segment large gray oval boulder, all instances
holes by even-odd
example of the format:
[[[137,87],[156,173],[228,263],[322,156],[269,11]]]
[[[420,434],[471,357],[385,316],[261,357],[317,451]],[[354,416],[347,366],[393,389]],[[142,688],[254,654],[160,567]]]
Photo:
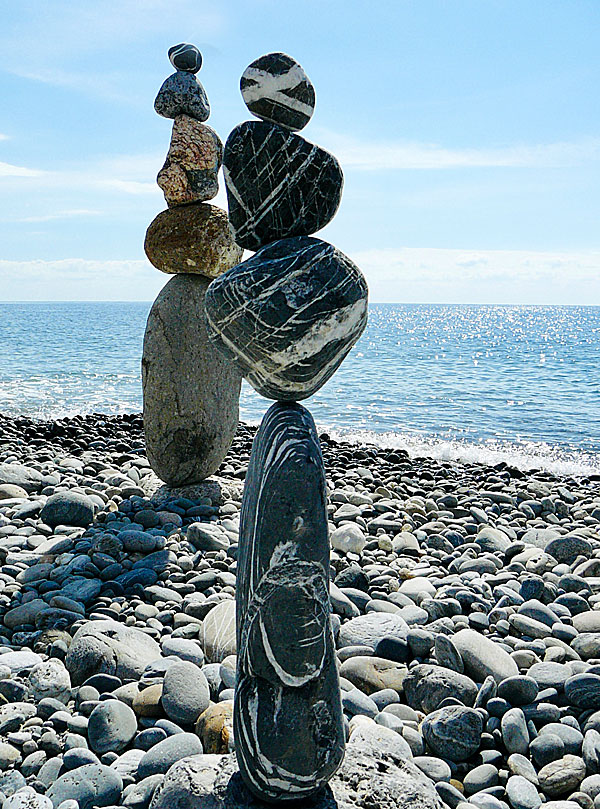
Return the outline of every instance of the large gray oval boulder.
[[[0,463],[0,484],[7,484],[17,486],[23,489],[27,492],[34,492],[42,488],[43,480],[43,475],[38,471],[32,468],[16,463]]]
[[[139,679],[147,665],[161,656],[160,647],[154,639],[140,630],[110,620],[89,622],[80,627],[75,634],[66,657],[65,664],[74,685],[79,685],[92,675],[98,673],[107,673],[122,678]]]
[[[343,763],[326,788],[310,801],[311,809],[418,809],[442,809],[443,805],[431,781],[410,761],[404,761],[385,755],[372,755],[348,746]],[[172,766],[154,794],[149,809],[261,809],[266,805],[250,793],[238,772],[235,755],[219,755],[210,754],[195,756],[181,760]]]
[[[427,714],[437,709],[442,701],[449,697],[457,698],[467,706],[473,706],[478,693],[477,685],[468,676],[449,669],[428,664],[420,664],[410,669],[408,676],[403,680],[404,691],[408,705],[414,709],[422,711]]]
[[[452,636],[452,640],[462,659],[466,673],[479,682],[483,682],[487,676],[493,676],[498,684],[504,679],[520,674],[517,665],[510,655],[497,644],[474,630],[466,628]]]
[[[471,708],[459,706],[449,706],[437,710],[427,716],[422,725],[422,732],[427,745],[435,754],[444,759],[459,762],[465,761],[479,749],[481,736],[483,729],[483,718],[479,712]]]
[[[94,514],[94,504],[88,496],[79,492],[70,491],[56,493],[50,496],[40,513],[40,517],[43,522],[52,527],[63,525],[82,527],[88,527],[93,520]]]
[[[144,340],[142,367],[144,424],[148,458],[156,474],[170,486],[182,486],[200,482],[217,470],[230,447],[238,424],[241,376],[234,366],[208,341],[203,300],[211,280],[200,275],[178,274],[167,283],[155,301],[149,314]]]
[[[77,768],[62,775],[52,783],[46,794],[55,808],[68,799],[77,800],[80,809],[87,809],[118,804],[120,799],[123,786],[123,781],[116,771],[104,765],[96,764],[89,764]]]
[[[350,646],[367,646],[375,649],[377,643],[385,637],[392,637],[405,640],[408,634],[409,626],[398,614],[371,612],[349,620],[341,626],[338,638],[338,647],[342,648]]]

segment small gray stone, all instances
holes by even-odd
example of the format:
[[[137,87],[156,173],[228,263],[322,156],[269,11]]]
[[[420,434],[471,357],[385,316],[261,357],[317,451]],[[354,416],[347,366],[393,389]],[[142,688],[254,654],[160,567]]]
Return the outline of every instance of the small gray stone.
[[[406,700],[412,708],[428,713],[437,709],[442,700],[448,697],[455,697],[468,706],[472,706],[477,696],[478,690],[476,684],[467,676],[451,670],[427,664],[422,664],[411,668],[403,683]]]
[[[147,664],[160,657],[160,648],[156,641],[144,632],[111,620],[97,620],[88,622],[79,628],[75,634],[66,657],[65,664],[75,685],[81,684],[91,675],[102,672],[122,678],[139,679]]]
[[[474,709],[458,706],[449,706],[435,711],[427,716],[422,725],[422,730],[425,740],[434,753],[445,759],[457,762],[465,761],[479,749],[483,723],[482,715]]]
[[[565,756],[544,766],[539,772],[540,788],[547,795],[551,797],[559,796],[577,790],[580,784],[585,777],[586,771],[584,762],[581,758],[571,755],[565,755]]]
[[[372,612],[352,619],[342,624],[338,638],[338,647],[357,646],[367,646],[374,649],[378,642],[386,636],[395,636],[402,639],[406,639],[409,627],[407,623],[400,617],[393,614]]]
[[[137,775],[140,779],[159,773],[165,773],[176,761],[189,756],[195,756],[202,753],[202,742],[194,733],[177,733],[152,746],[143,756],[138,766]]]
[[[31,670],[29,676],[29,688],[34,699],[38,701],[46,697],[51,697],[57,699],[62,702],[67,703],[71,695],[71,683],[69,674],[64,665],[59,660],[52,658],[44,662],[35,665]]]
[[[506,748],[509,753],[519,753],[523,755],[527,754],[529,747],[529,735],[526,720],[522,710],[519,708],[512,708],[504,714],[501,720],[502,739]]]
[[[542,801],[533,783],[522,776],[518,775],[512,775],[508,780],[506,784],[506,792],[511,806],[515,809],[539,809]]]
[[[97,753],[118,752],[124,749],[134,737],[137,731],[137,718],[131,707],[118,700],[110,699],[98,704],[91,713],[88,724],[88,737],[91,748]]]
[[[167,716],[176,723],[183,725],[192,725],[210,704],[209,686],[204,675],[197,665],[186,661],[182,661],[170,667],[165,674],[161,702]]]

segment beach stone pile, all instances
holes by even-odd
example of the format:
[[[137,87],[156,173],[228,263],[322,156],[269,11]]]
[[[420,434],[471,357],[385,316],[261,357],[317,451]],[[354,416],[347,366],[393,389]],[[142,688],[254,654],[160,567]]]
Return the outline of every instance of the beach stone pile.
[[[342,766],[313,800],[316,807],[403,807],[467,809],[600,809],[600,477],[560,477],[545,471],[409,457],[404,451],[335,441],[323,433],[318,437],[325,467],[326,521],[331,540],[328,565],[333,651],[338,669],[346,753]],[[109,807],[264,807],[248,790],[238,770],[239,741],[233,731],[233,702],[239,651],[235,628],[235,597],[249,571],[242,567],[242,483],[262,467],[251,461],[257,429],[241,425],[216,478],[192,489],[174,490],[161,485],[146,459],[141,415],[107,416],[98,414],[46,422],[0,417],[0,807]],[[291,609],[254,614],[248,636],[260,629],[251,660],[267,674],[272,662],[293,676],[310,677],[277,645],[278,657],[264,659],[265,640],[285,639],[292,650],[299,631]],[[269,606],[275,591],[268,578],[260,595]],[[284,552],[278,562],[282,577],[289,573]],[[302,576],[304,593],[320,581]],[[324,620],[317,611],[312,627],[316,630]],[[312,532],[319,515],[309,512]],[[314,652],[322,635],[314,631]],[[265,520],[278,516],[263,508]]]
[[[221,165],[223,146],[217,134],[205,123],[210,113],[208,98],[196,75],[202,64],[200,50],[185,43],[169,49],[169,59],[177,71],[165,80],[156,97],[155,109],[159,115],[174,119],[171,142],[165,163],[156,178],[169,206],[157,216],[148,228],[144,245],[147,257],[156,269],[175,275],[164,287],[152,307],[145,332],[142,365],[144,413],[148,458],[156,474],[169,485],[180,486],[202,481],[218,468],[231,444],[238,423],[241,376],[236,368],[222,358],[209,342],[205,323],[204,300],[210,280],[237,264],[244,252],[233,240],[226,211],[208,203],[218,192],[218,172]]]
[[[296,402],[311,395],[330,378],[365,328],[367,315],[367,285],[359,269],[335,247],[311,236],[334,216],[342,194],[343,174],[335,157],[294,133],[309,121],[316,101],[313,86],[301,66],[286,54],[271,53],[254,61],[241,76],[241,93],[250,111],[262,120],[240,123],[226,141],[223,166],[234,238],[238,245],[257,251],[254,256],[214,280],[205,299],[210,338],[262,396],[277,400],[266,414],[254,441],[245,483],[240,522],[236,608],[237,673],[233,719],[237,760],[243,780],[257,798],[274,802],[295,801],[319,792],[342,764],[345,744],[343,717],[329,599],[329,552],[325,473],[317,431],[310,412]]]

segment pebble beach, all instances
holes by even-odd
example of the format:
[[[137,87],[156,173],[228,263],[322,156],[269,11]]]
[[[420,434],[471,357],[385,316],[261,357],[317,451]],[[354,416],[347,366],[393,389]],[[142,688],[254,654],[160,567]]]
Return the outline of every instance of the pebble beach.
[[[506,809],[600,809],[600,476],[560,477],[546,471],[435,460],[375,446],[338,442],[320,435],[327,477],[331,559],[331,607],[347,739],[346,759],[324,792],[310,805]],[[242,487],[256,428],[242,424],[218,475],[193,488],[169,489],[154,475],[146,458],[141,414],[113,416],[95,414],[45,422],[0,416],[0,795],[3,809],[86,809],[97,806],[162,809],[180,807],[260,805],[237,776],[231,714],[236,672],[235,619],[236,560]]]

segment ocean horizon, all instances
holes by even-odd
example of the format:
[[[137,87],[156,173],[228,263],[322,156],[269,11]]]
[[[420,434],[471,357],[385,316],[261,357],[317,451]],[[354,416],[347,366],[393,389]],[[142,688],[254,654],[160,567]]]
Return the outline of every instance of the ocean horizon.
[[[600,306],[505,304],[416,304],[372,303],[367,330],[334,377],[307,403],[320,429],[337,438],[409,450],[410,455],[493,464],[504,461],[524,469],[545,468],[560,474],[582,475],[600,472]],[[140,364],[144,329],[151,302],[46,302],[0,303],[0,413],[48,420],[91,412],[111,414],[142,411]],[[240,420],[257,424],[270,404],[244,383],[240,403]]]

